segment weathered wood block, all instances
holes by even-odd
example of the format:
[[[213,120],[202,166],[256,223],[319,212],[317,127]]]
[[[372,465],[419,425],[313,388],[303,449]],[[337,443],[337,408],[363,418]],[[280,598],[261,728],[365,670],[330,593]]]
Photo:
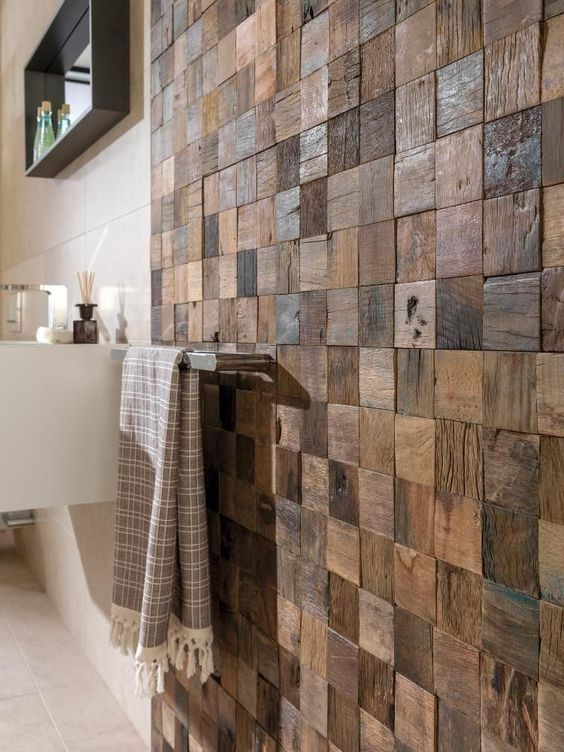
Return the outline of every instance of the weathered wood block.
[[[303,27],[302,31],[301,46],[301,78],[305,77],[316,70],[327,64],[329,60],[329,13],[326,11],[317,16]]]
[[[540,605],[540,638],[539,679],[561,687],[564,687],[564,608],[542,601]]]
[[[564,157],[560,148],[564,135],[564,97],[543,103],[542,108],[542,171],[543,185],[552,185],[564,181]]]
[[[323,123],[300,134],[300,182],[304,183],[327,175],[327,124]]]
[[[437,627],[443,631],[456,637],[462,641],[475,647],[481,647],[482,624],[482,577],[469,571],[438,560],[437,565]]]
[[[438,722],[438,748],[439,752],[456,752],[463,749],[469,752],[480,752],[481,748],[480,730],[480,726],[463,713],[451,708],[448,704],[439,699],[438,708],[439,717]]]
[[[504,743],[514,748],[532,751],[537,749],[538,722],[537,717],[537,684],[527,676],[483,653],[481,657],[482,724],[485,729],[491,732]]]
[[[328,112],[328,68],[325,66],[301,81],[301,130],[305,130],[315,126],[327,120]]]
[[[433,459],[435,452],[435,422],[429,419],[397,414],[395,422],[395,444],[396,474],[400,478],[425,485],[433,485],[435,480],[435,471]]]
[[[328,429],[329,433],[328,446],[328,458],[347,463],[358,464],[359,458],[359,411],[358,407],[351,406],[328,404]]]
[[[397,478],[395,482],[395,540],[405,546],[431,556],[435,553],[434,534],[435,496],[433,487],[410,482]]]
[[[393,220],[386,221],[362,226],[358,233],[358,278],[361,285],[371,285],[380,283],[393,282],[395,278],[395,224]]]
[[[364,528],[392,540],[394,536],[394,482],[391,476],[359,468],[359,520],[361,528]]]
[[[389,29],[361,46],[362,75],[361,82],[361,101],[365,102],[375,99],[385,93],[394,89],[394,62],[395,48],[394,29]]]
[[[444,207],[476,200],[482,198],[483,153],[482,149],[483,139],[481,126],[475,126],[446,136],[438,140],[436,146],[436,195],[437,207]]]
[[[484,128],[484,187],[486,198],[537,188],[541,183],[541,148],[540,144],[541,128],[541,109],[537,107],[486,124]]]
[[[541,594],[542,598],[564,606],[564,526],[544,520],[539,520],[539,570]]]
[[[507,7],[503,0],[487,0],[484,4],[483,20],[484,24],[484,42],[488,45],[521,29],[542,19],[542,0],[516,0]]]
[[[402,217],[397,220],[397,281],[401,283],[426,280],[435,278],[436,228],[436,214],[433,210],[425,213]]]
[[[331,119],[327,124],[327,168],[330,175],[356,167],[359,163],[360,148],[359,144],[360,132],[360,117],[359,108],[355,107]]]
[[[378,721],[388,727],[393,726],[394,710],[394,671],[392,667],[377,658],[367,651],[361,649],[359,655],[359,703],[361,708],[365,710]]]
[[[394,551],[394,601],[403,608],[433,624],[436,620],[436,560],[430,557],[396,543]]]
[[[328,269],[327,288],[343,288],[356,287],[358,283],[358,227],[332,232],[328,244]]]
[[[358,292],[355,287],[327,291],[327,345],[358,345],[359,318],[358,309]]]
[[[359,528],[329,517],[327,524],[327,565],[328,569],[358,585],[360,584],[360,553]]]
[[[395,332],[394,343],[395,347],[435,348],[435,281],[425,281],[395,285]]]
[[[358,703],[358,646],[347,640],[331,629],[328,629],[327,638],[327,677],[329,684]]]
[[[539,749],[545,749],[549,752],[555,752],[561,744],[563,728],[562,719],[562,713],[564,706],[564,693],[560,687],[555,687],[548,683],[541,682],[539,685],[538,695],[539,713]]]
[[[394,411],[395,406],[395,350],[389,349],[360,348],[358,360],[358,387],[361,406]],[[335,380],[341,380],[343,375],[335,373]]]
[[[398,349],[397,354],[397,412],[430,418],[434,417],[434,351],[419,349]]]
[[[360,0],[360,5],[359,10],[360,14],[359,27],[360,35],[359,33],[360,42],[364,43],[376,35],[387,29],[395,23],[395,4],[393,0],[378,0],[378,2],[372,2],[372,0]]]
[[[483,120],[483,93],[484,89],[483,72],[483,54],[480,50],[437,71],[437,135],[441,137],[453,132],[475,125]]]
[[[361,529],[360,533],[361,553],[361,582],[363,588],[391,603],[393,599],[393,552],[394,546],[391,540],[383,536],[379,536],[365,529]]]
[[[561,304],[564,299],[564,267],[546,269],[542,272],[541,281],[542,321],[542,350],[547,351],[564,351],[564,311]]]
[[[360,102],[360,48],[355,48],[328,64],[328,82],[330,80],[328,96],[328,117],[331,118],[347,110],[357,106]]]
[[[436,5],[431,4],[396,25],[395,32],[396,87],[405,83],[435,70],[437,59]]]
[[[394,103],[395,97],[394,91],[389,91],[376,98],[361,105],[359,111],[360,120],[359,147],[359,154],[360,162],[364,162],[379,158],[394,153],[395,133]],[[350,150],[349,142],[355,138],[355,132],[352,127],[348,133],[347,150]]]
[[[395,746],[395,739],[391,730],[377,720],[370,714],[361,709],[360,714],[360,749],[364,752],[394,752]]]
[[[483,357],[481,352],[443,351],[435,351],[435,416],[441,418],[478,423],[482,422],[482,399]]]
[[[359,222],[360,200],[360,177],[358,168],[353,168],[337,175],[329,176],[328,180],[327,201],[327,208],[328,230],[332,231],[357,226]]]
[[[479,502],[456,495],[438,491],[436,496],[434,537],[435,541],[435,553],[437,557],[451,564],[477,573],[482,575],[482,510]]]
[[[395,670],[429,692],[434,692],[433,675],[433,628],[430,623],[397,606],[394,610],[394,666]]]
[[[483,550],[484,574],[488,579],[532,596],[538,596],[538,534],[536,521],[524,514],[485,503],[483,507]]]
[[[537,394],[539,433],[550,434],[558,436],[564,436],[564,401],[562,384],[563,378],[563,368],[564,356],[559,354],[538,354],[537,359]]]
[[[390,284],[359,288],[359,343],[361,347],[392,347],[394,343],[393,338],[393,328],[394,286]]]
[[[428,144],[395,156],[394,191],[394,211],[396,218],[409,214],[426,211],[435,208],[435,144]]]
[[[564,185],[559,185],[546,188],[543,193],[543,250],[542,254],[543,260],[543,266],[559,266],[564,264],[564,253],[563,249],[564,231],[564,216],[561,210],[562,204],[564,200]]]
[[[540,436],[540,514],[541,518],[560,524],[564,524],[564,439],[546,436]]]
[[[359,494],[358,467],[356,466],[330,460],[329,465],[329,514],[333,517],[353,525],[359,525]]]
[[[484,350],[504,350],[537,351],[540,347],[540,275],[536,273],[499,277],[491,277],[484,283],[484,318],[483,322],[484,340]]]
[[[396,678],[396,704],[395,733],[399,740],[405,744],[407,749],[419,750],[421,752],[434,752],[436,740],[436,698],[400,674]]]
[[[360,411],[360,463],[361,467],[387,474],[393,475],[394,469],[394,412],[387,410],[378,410],[362,407]]]
[[[480,722],[480,655],[479,651],[435,628],[433,632],[433,652],[434,688],[437,696],[455,708],[463,712],[476,722]]]
[[[449,279],[439,279],[436,284],[437,294],[437,347],[445,349],[464,350],[482,349],[483,310],[483,289],[481,276],[472,276]]]
[[[439,210],[436,215],[437,231],[436,264],[437,277],[453,277],[470,275],[482,273],[482,200]]]
[[[437,4],[437,66],[441,67],[478,50],[482,44],[482,26],[481,9],[479,0],[455,0],[451,2],[440,0]]]
[[[563,42],[564,20],[561,15],[548,20],[545,26],[545,33],[543,55],[542,82],[542,102],[560,97],[564,95],[564,76],[562,69],[564,62],[564,46]]]
[[[531,433],[537,433],[537,409],[536,398],[537,386],[536,355],[529,353],[485,352],[484,357],[484,426]]]
[[[334,573],[330,573],[329,580],[329,627],[340,635],[354,643],[358,643],[359,620],[358,622],[359,589],[351,582],[340,577]]]
[[[433,72],[412,81],[398,88],[396,100],[396,147],[398,152],[405,151],[430,142],[435,139],[435,76]]]
[[[483,499],[483,471],[481,430],[478,425],[439,419],[436,423],[436,484],[438,489],[463,496],[478,499]]]
[[[538,516],[539,507],[539,436],[499,430],[483,429],[484,455],[485,499],[506,508]]]
[[[321,178],[321,179],[309,182],[302,186],[300,199],[301,203],[301,237],[306,237],[317,236],[325,233],[327,229],[327,178]]]
[[[370,162],[361,164],[359,168],[360,200],[359,221],[361,225],[368,225],[386,220],[393,219],[393,196],[394,162],[392,155]]]
[[[539,601],[522,594],[485,580],[483,586],[482,611],[483,618],[482,635],[482,647],[492,655],[533,679],[538,678],[539,624]]]
[[[350,50],[358,47],[359,43],[359,4],[358,0],[338,0],[330,5],[329,12],[329,55],[330,59],[334,59],[344,54]]]
[[[343,693],[329,684],[328,734],[328,740],[344,752],[350,752],[359,746],[360,725],[357,701]]]
[[[276,211],[277,237],[279,241],[291,240],[300,236],[300,188],[296,187],[292,189],[276,194]]]
[[[326,338],[327,304],[325,291],[313,291],[301,293],[300,298],[300,345],[324,345]]]
[[[300,241],[299,250],[300,286],[300,290],[325,290],[327,286],[327,240],[325,236]]]
[[[539,267],[540,193],[537,189],[491,199],[484,202],[484,274],[488,276],[536,271]]]
[[[312,725],[323,736],[327,736],[328,685],[326,681],[314,672],[305,667],[300,665],[299,703],[300,711],[304,719]]]

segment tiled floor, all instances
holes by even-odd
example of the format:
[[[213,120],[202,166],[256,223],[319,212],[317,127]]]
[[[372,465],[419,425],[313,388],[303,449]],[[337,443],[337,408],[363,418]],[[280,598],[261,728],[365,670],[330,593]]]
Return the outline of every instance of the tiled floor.
[[[0,752],[111,752],[146,752],[146,747],[85,655],[80,651],[71,635],[25,565],[9,547],[4,546],[0,533]]]

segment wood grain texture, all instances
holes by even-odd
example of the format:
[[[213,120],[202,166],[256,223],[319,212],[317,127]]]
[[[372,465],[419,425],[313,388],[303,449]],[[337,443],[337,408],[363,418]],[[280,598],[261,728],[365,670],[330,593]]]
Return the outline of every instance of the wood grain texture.
[[[443,420],[436,420],[436,483],[438,489],[463,496],[478,499],[483,498],[482,436],[480,428],[474,424]]]
[[[436,496],[434,527],[435,553],[438,558],[451,564],[477,573],[482,575],[482,506],[474,500],[439,491]]]
[[[436,560],[430,557],[395,543],[394,552],[394,595],[395,601],[398,605],[425,620],[431,623],[435,623],[436,617]]]
[[[423,619],[397,606],[394,611],[394,664],[395,670],[429,692],[434,692],[433,675],[433,628],[431,624]]]
[[[539,573],[541,594],[543,598],[564,606],[564,558],[562,545],[564,540],[564,527],[545,520],[539,520]]]
[[[435,413],[436,417],[476,423],[482,423],[482,401],[483,357],[481,352],[472,352],[443,351],[438,350],[435,354]]]
[[[435,451],[435,423],[429,419],[397,414],[395,421],[395,445],[396,473],[398,477],[426,485],[434,485],[435,477],[433,458]]]
[[[564,476],[564,439],[546,436],[540,436],[540,483],[539,487],[540,505],[540,514],[541,518],[564,525],[564,487],[562,483]]]
[[[535,271],[539,268],[540,220],[540,194],[538,190],[534,190],[491,199],[484,202],[484,219],[483,223],[484,233],[484,275],[489,276]]]
[[[542,350],[547,351],[564,351],[564,267],[543,270],[541,277],[542,323]]]
[[[536,355],[528,353],[485,352],[484,357],[484,425],[492,427],[530,433],[535,433],[537,429],[537,407],[535,399],[537,374],[536,365]]]
[[[448,704],[443,701],[439,700],[438,707],[438,746],[439,752],[455,752],[461,749],[467,750],[467,752],[477,752],[481,749],[480,728],[479,724],[475,723],[463,713],[451,708]]]
[[[436,220],[437,243],[436,250],[436,272],[438,278],[472,275],[482,274],[482,201],[476,201],[469,203],[455,206],[437,211]]]
[[[394,210],[397,217],[419,212],[423,212],[435,208],[435,144],[418,147],[395,156],[394,195]]]
[[[564,706],[564,695],[562,688],[554,686],[548,683],[540,683],[538,696],[539,736],[539,748],[548,750],[546,752],[555,752],[561,744],[562,734],[562,709]]]
[[[427,74],[398,88],[396,103],[396,145],[397,151],[405,151],[433,141],[435,137],[435,79],[434,74]]]
[[[564,181],[564,158],[559,147],[564,134],[564,98],[561,98],[542,103],[542,171],[543,185],[552,185]]]
[[[435,277],[436,231],[436,217],[435,212],[427,212],[397,219],[397,281],[401,283],[431,279]]]
[[[396,719],[395,732],[400,741],[405,743],[407,748],[416,749],[422,752],[433,752],[435,748],[436,734],[436,700],[434,696],[399,674],[396,678]]]
[[[478,0],[448,2],[448,0],[439,0],[437,7],[437,59],[438,67],[448,64],[473,52],[480,48],[482,37],[482,22],[480,4]]]
[[[437,292],[437,347],[442,349],[465,350],[478,350],[482,348],[483,334],[483,289],[481,275],[437,280],[436,286]]]
[[[463,712],[476,722],[480,721],[480,655],[479,651],[435,628],[433,634],[434,685],[437,695],[451,706]]]
[[[418,415],[422,417],[434,417],[434,355],[433,351],[421,349],[399,349],[397,353],[397,409],[399,413]]]
[[[484,349],[489,350],[537,351],[540,347],[540,278],[538,273],[500,277],[491,277],[484,283]]]
[[[395,287],[395,338],[394,343],[395,347],[435,348],[435,281],[402,284]]]
[[[482,198],[482,175],[483,171],[482,152],[482,126],[475,126],[446,136],[438,140],[436,148],[436,158],[437,174],[436,195],[437,207],[445,207]]]
[[[564,95],[564,76],[562,72],[562,64],[564,60],[564,47],[563,40],[564,20],[561,14],[551,19],[546,23],[545,32],[543,65],[542,78],[542,100],[547,101]]]
[[[437,627],[443,631],[475,647],[481,647],[482,631],[482,578],[477,574],[438,560],[437,565]]]
[[[543,601],[540,605],[540,638],[539,679],[561,687],[564,686],[564,610],[559,606]]]
[[[484,6],[484,42],[488,45],[529,25],[542,18],[542,0],[533,0],[529,2],[522,0],[516,0],[507,7],[504,0],[488,0]]]
[[[414,483],[398,478],[395,482],[395,540],[407,547],[432,556],[435,552],[434,528],[435,524],[435,493],[433,487]]]
[[[564,376],[563,367],[564,355],[547,353],[537,355],[537,389],[538,423],[539,433],[560,436],[564,436],[564,396],[562,387]]]
[[[538,436],[500,430],[483,429],[484,455],[485,499],[499,505],[517,511],[525,512],[537,516],[539,508],[539,483],[540,449]]]

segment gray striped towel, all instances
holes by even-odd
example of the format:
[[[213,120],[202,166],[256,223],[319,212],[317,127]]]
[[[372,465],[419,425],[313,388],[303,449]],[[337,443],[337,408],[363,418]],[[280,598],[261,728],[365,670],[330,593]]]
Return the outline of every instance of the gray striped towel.
[[[148,697],[164,690],[164,676],[170,665],[192,676],[200,664],[202,684],[213,671],[210,583],[201,433],[198,372],[179,368],[184,351],[174,348],[148,347],[129,349],[124,362],[120,418],[120,447],[116,522],[111,643],[123,652],[136,656],[137,694]]]

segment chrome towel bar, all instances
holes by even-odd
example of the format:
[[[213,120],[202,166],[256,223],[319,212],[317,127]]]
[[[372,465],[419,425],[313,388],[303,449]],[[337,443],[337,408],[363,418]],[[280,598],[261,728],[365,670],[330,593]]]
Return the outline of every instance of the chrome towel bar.
[[[267,371],[274,361],[270,355],[261,353],[194,351],[186,350],[183,355],[183,365],[194,369],[213,372],[220,371],[241,371],[262,372]],[[111,354],[112,360],[123,362],[128,348],[124,347],[112,348]]]

